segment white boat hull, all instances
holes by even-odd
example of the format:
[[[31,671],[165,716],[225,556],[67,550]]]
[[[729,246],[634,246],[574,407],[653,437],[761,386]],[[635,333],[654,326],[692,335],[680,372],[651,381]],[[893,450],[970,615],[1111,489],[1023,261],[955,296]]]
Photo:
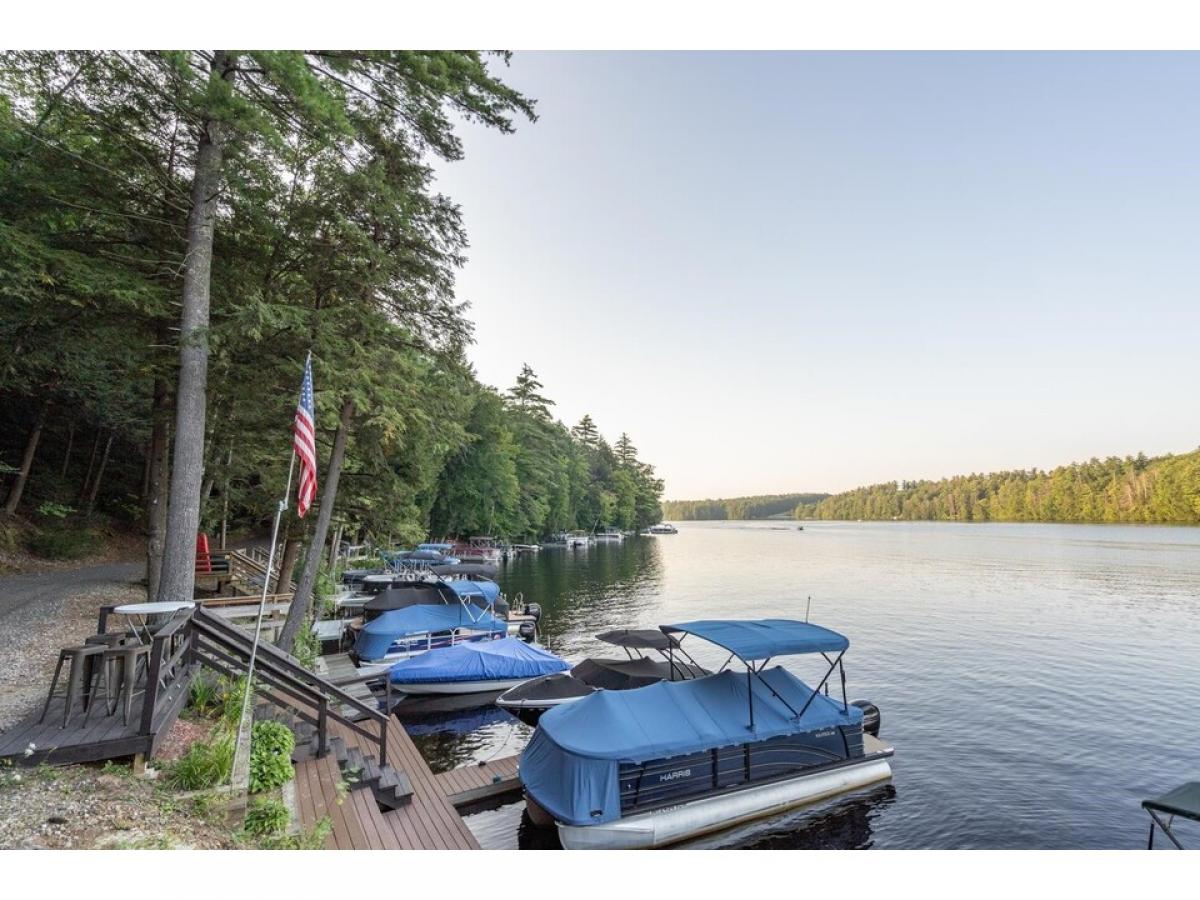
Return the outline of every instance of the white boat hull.
[[[461,694],[504,691],[530,680],[526,678],[519,679],[454,682],[440,682],[408,684],[393,682],[392,689],[410,695],[437,694]]]
[[[497,698],[496,705],[503,709],[510,710],[521,710],[526,709],[545,710],[581,700],[590,695],[580,695],[582,696],[566,697],[539,700],[519,701],[505,701],[501,698]]]
[[[575,826],[558,823],[557,830],[563,847],[569,849],[646,849],[664,846],[761,818],[781,813],[793,808],[889,779],[891,771],[887,758],[876,757],[855,765],[843,766],[784,781],[774,782],[650,811],[599,825]]]

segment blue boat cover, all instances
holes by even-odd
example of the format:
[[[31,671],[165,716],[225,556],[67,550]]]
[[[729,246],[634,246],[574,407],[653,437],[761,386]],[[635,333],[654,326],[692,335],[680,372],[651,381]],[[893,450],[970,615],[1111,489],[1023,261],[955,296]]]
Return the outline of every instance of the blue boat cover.
[[[355,653],[360,659],[373,660],[383,658],[393,642],[403,637],[463,629],[475,631],[507,633],[507,623],[481,610],[469,610],[460,604],[426,604],[385,611],[363,627],[355,643]]]
[[[396,685],[451,682],[465,682],[532,678],[568,670],[571,664],[545,650],[513,637],[506,637],[498,640],[463,643],[448,647],[435,649],[396,664],[390,671],[390,681]]]
[[[729,671],[694,680],[661,683],[628,691],[601,691],[545,712],[520,761],[520,776],[528,793],[558,821],[576,825],[598,824],[620,818],[619,764],[641,763],[786,735],[800,734],[833,726],[849,726],[862,721],[862,711],[852,705],[848,709],[813,690],[780,666],[763,671],[760,679]],[[797,711],[813,698],[800,721],[772,692],[780,696]],[[754,730],[749,730],[748,681],[753,692]]]
[[[845,636],[823,627],[800,621],[780,619],[758,620],[702,620],[662,626],[664,632],[693,634],[728,650],[744,661],[764,660],[775,656],[845,651],[850,643]]]
[[[499,598],[500,588],[497,583],[489,580],[472,581],[466,578],[444,580],[443,583],[450,587],[461,598],[477,601],[480,597],[489,605],[493,603]]]

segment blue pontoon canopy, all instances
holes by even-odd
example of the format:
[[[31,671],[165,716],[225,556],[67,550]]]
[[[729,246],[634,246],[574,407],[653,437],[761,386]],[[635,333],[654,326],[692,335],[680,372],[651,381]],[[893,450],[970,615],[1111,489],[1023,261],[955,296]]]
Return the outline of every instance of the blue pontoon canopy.
[[[544,649],[530,645],[516,638],[507,637],[498,640],[463,643],[448,647],[435,649],[396,664],[390,671],[390,681],[395,685],[455,682],[468,682],[533,678],[570,669],[570,664]]]
[[[489,580],[449,579],[442,582],[457,594],[461,598],[476,602],[481,598],[489,605],[498,599],[501,590],[497,583]]]
[[[506,623],[481,610],[467,608],[460,604],[418,605],[384,612],[363,627],[355,643],[355,653],[362,659],[371,660],[383,658],[393,642],[404,637],[464,629],[476,631],[507,633]]]
[[[728,650],[746,662],[765,660],[776,656],[817,653],[837,653],[847,650],[850,641],[844,636],[827,628],[800,621],[780,619],[758,620],[701,620],[661,626],[664,632],[692,634]]]
[[[584,826],[620,818],[619,764],[640,763],[838,726],[861,725],[862,711],[852,705],[848,709],[813,690],[781,667],[772,667],[754,679],[731,671],[700,679],[661,683],[630,691],[602,691],[545,712],[520,761],[520,776],[531,796],[560,822]],[[748,729],[749,691],[753,691],[754,729]],[[803,716],[797,720],[794,710],[803,710]]]

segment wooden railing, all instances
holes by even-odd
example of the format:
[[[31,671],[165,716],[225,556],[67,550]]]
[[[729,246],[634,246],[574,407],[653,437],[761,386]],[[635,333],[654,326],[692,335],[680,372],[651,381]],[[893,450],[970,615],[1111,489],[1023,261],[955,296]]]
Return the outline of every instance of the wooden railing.
[[[190,626],[192,613],[177,616],[152,634],[148,662],[148,670],[139,731],[143,735],[152,735],[154,731],[154,720],[160,698],[181,679],[190,677],[192,664],[196,661],[194,653],[194,636]],[[115,606],[102,606],[99,614],[97,634],[105,634]]]
[[[387,715],[354,697],[331,682],[305,668],[293,657],[273,645],[261,642],[257,651],[254,680],[256,692],[275,704],[289,709],[301,719],[316,727],[318,735],[318,752],[326,753],[328,738],[328,722],[330,718],[377,745],[379,749],[379,765],[387,761]],[[196,609],[188,621],[194,634],[192,648],[198,662],[232,678],[238,678],[246,672],[253,639],[251,635],[201,607]],[[378,729],[377,735],[361,721],[355,721],[339,712],[338,704],[356,710]]]

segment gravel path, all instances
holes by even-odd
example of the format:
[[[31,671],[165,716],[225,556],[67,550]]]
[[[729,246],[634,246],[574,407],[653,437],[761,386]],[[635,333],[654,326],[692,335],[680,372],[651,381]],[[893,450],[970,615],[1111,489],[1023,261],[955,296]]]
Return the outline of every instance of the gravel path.
[[[71,569],[0,577],[0,730],[8,728],[44,699],[60,647],[79,642],[94,631],[99,607],[107,603],[144,601],[144,588],[135,582],[142,576],[143,568],[139,563],[106,563]]]

